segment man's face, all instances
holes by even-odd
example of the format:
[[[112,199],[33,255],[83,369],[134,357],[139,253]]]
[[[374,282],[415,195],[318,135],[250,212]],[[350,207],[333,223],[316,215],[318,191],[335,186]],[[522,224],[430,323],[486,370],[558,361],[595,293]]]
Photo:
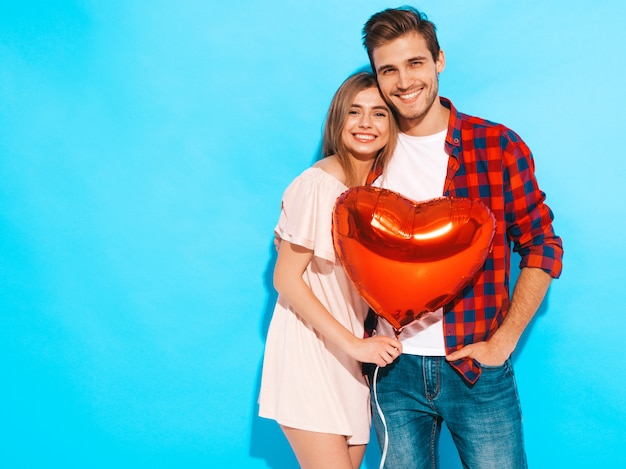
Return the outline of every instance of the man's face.
[[[438,75],[443,69],[446,64],[442,50],[435,62],[425,40],[421,35],[416,32],[412,32],[374,49],[372,55],[375,70],[382,95],[397,112],[401,129],[406,130],[428,120],[428,114],[438,96]]]

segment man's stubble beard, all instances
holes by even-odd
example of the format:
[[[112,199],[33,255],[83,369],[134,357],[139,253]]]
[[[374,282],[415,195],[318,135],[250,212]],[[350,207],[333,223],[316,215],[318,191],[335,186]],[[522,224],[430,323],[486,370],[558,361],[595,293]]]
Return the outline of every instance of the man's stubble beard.
[[[435,86],[431,93],[429,93],[427,97],[428,99],[426,108],[415,114],[408,115],[402,114],[398,108],[391,103],[387,103],[394,109],[394,111],[400,124],[403,120],[408,123],[417,121],[421,121],[426,114],[431,110],[437,99],[438,95],[438,77]]]

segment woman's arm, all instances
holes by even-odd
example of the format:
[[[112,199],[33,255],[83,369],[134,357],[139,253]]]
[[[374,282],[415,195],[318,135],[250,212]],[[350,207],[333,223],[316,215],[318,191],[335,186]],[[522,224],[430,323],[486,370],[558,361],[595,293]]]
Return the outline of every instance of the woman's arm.
[[[336,344],[358,361],[384,366],[392,362],[402,352],[401,343],[392,337],[378,336],[365,339],[357,337],[334,318],[319,300],[303,279],[303,273],[313,257],[312,251],[301,246],[282,240],[280,247],[274,273],[274,286],[279,293],[284,296],[303,319],[328,340]]]

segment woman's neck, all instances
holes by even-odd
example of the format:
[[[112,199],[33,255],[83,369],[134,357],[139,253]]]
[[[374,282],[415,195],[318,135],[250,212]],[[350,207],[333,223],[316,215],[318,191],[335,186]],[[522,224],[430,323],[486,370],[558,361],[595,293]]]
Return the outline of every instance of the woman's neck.
[[[358,185],[365,185],[368,176],[372,168],[373,164],[375,160],[373,159],[366,160],[362,160],[354,158],[351,158],[352,164],[353,164],[354,172]]]

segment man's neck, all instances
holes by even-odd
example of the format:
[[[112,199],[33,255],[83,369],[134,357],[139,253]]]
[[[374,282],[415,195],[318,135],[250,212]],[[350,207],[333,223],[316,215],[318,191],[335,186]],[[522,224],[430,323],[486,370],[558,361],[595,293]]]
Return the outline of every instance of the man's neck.
[[[446,107],[442,105],[438,97],[437,100],[425,115],[415,119],[407,119],[400,116],[398,118],[399,127],[402,132],[411,136],[427,136],[435,134],[447,129],[450,115],[450,110]]]

